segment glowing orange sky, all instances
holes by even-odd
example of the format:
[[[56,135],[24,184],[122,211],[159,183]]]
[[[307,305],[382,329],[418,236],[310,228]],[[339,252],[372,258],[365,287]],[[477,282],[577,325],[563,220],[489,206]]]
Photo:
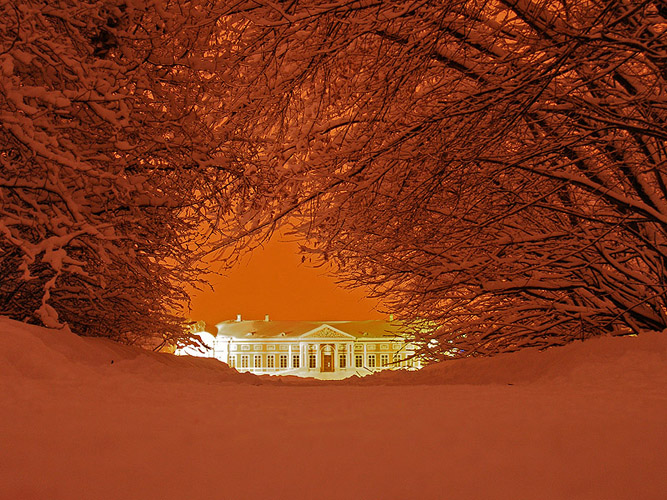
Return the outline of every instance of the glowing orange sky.
[[[224,277],[214,277],[210,280],[216,291],[196,292],[192,293],[192,309],[189,316],[196,321],[202,319],[210,325],[229,319],[235,319],[237,314],[241,314],[243,319],[264,319],[266,313],[274,320],[347,320],[384,319],[385,316],[376,311],[377,301],[365,298],[364,291],[343,289],[336,284],[334,279],[325,275],[325,270],[321,268],[311,268],[301,263],[301,258],[298,254],[298,243],[285,240],[277,233],[270,241],[254,251]]]

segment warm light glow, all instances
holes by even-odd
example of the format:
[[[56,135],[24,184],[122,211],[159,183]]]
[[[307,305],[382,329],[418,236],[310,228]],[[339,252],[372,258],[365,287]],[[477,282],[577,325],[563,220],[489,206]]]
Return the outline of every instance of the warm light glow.
[[[298,242],[288,241],[277,233],[271,240],[255,250],[225,277],[211,276],[210,280],[215,290],[201,292],[193,291],[191,318],[205,321],[209,326],[228,319],[235,319],[239,313],[243,319],[264,319],[267,313],[272,320],[347,320],[386,319],[386,315],[381,314],[376,310],[378,302],[365,297],[363,289],[347,290],[337,285],[334,278],[326,275],[326,269],[309,267],[301,262],[301,257],[298,253]]]

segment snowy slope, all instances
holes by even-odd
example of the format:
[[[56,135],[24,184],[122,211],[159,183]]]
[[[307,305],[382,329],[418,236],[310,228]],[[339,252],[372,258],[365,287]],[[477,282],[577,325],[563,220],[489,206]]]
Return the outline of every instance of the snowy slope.
[[[213,360],[180,358],[147,352],[98,339],[82,339],[69,333],[27,326],[0,318],[0,499],[510,499],[667,499],[667,335],[647,334],[634,338],[600,338],[544,352],[527,351],[486,359],[460,360],[413,373],[391,374],[333,383],[308,383],[304,381],[242,375]]]

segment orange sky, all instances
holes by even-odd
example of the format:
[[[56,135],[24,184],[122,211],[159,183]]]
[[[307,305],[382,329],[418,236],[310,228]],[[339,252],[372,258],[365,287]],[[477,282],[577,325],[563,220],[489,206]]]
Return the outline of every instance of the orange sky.
[[[279,234],[275,234],[272,239],[261,248],[256,249],[224,277],[215,277],[211,279],[215,292],[193,292],[191,316],[194,320],[202,319],[210,325],[228,319],[235,319],[237,314],[241,314],[243,319],[264,319],[266,313],[274,320],[349,320],[382,319],[386,317],[376,311],[377,301],[366,299],[362,290],[346,290],[336,285],[334,279],[326,276],[324,268],[310,268],[301,263],[301,258],[298,254],[298,242],[283,240]]]

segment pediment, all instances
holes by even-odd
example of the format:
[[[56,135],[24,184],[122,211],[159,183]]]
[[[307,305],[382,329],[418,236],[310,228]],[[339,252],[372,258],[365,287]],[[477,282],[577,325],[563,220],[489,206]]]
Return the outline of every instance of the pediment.
[[[303,334],[300,338],[318,338],[348,340],[354,340],[355,337],[342,331],[332,327],[329,325],[324,324],[310,331]]]

